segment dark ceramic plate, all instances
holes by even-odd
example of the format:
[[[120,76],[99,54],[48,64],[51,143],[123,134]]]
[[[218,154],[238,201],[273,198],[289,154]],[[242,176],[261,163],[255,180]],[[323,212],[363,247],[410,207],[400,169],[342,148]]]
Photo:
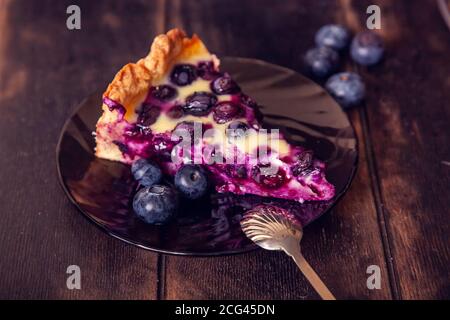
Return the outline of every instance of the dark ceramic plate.
[[[95,94],[80,104],[63,128],[57,149],[57,164],[60,181],[68,197],[84,215],[109,234],[124,241],[152,251],[184,255],[220,255],[246,252],[256,247],[246,238],[240,228],[239,221],[246,210],[260,203],[273,203],[286,208],[297,215],[303,225],[307,225],[332,207],[348,188],[356,170],[357,160],[357,142],[355,134],[347,116],[333,99],[319,86],[294,71],[261,61],[241,58],[225,58],[221,69],[228,71],[237,81],[246,93],[255,98],[263,107],[266,125],[280,128],[290,142],[300,144],[313,150],[318,158],[327,162],[327,179],[336,186],[336,197],[330,201],[300,204],[296,202],[276,200],[252,196],[239,196],[227,194],[213,194],[208,201],[183,203],[179,217],[171,224],[164,226],[146,225],[134,216],[130,205],[136,185],[131,176],[129,166],[120,163],[96,158],[93,153],[94,145],[93,131],[101,112],[101,93]]]

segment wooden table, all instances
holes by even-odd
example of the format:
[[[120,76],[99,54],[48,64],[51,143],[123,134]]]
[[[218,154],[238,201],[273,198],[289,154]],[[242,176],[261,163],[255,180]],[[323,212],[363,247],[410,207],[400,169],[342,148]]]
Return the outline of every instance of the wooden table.
[[[0,255],[0,298],[80,299],[314,299],[318,297],[289,259],[281,253],[260,251],[241,255],[216,258],[193,258],[169,256],[148,252],[114,239],[101,232],[73,208],[58,184],[56,172],[55,149],[59,133],[65,121],[79,102],[97,88],[104,88],[123,64],[136,60],[146,53],[154,36],[173,27],[180,27],[200,35],[212,51],[221,56],[229,55],[257,58],[298,70],[302,67],[302,54],[313,44],[313,33],[323,24],[338,22],[347,25],[354,31],[364,28],[367,6],[375,2],[382,8],[382,34],[387,45],[386,59],[382,64],[368,70],[360,70],[369,89],[366,105],[348,112],[360,140],[360,159],[358,172],[350,190],[334,210],[306,229],[303,244],[304,254],[339,299],[425,299],[450,298],[449,263],[450,159],[450,34],[433,0],[415,1],[249,1],[245,0],[209,1],[54,1],[0,0]],[[82,16],[82,30],[69,31],[66,27],[66,7],[71,4],[79,4]],[[366,267],[377,264],[381,270],[381,290],[369,290],[366,285]],[[73,264],[81,267],[82,290],[68,290],[66,268]]]

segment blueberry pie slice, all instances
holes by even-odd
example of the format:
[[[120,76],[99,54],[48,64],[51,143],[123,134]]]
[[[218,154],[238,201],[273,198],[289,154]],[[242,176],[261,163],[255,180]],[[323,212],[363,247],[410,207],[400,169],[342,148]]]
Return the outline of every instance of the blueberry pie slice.
[[[261,129],[261,114],[256,103],[248,96],[244,94],[238,84],[227,74],[219,70],[219,59],[209,51],[196,35],[189,39],[182,30],[175,29],[156,37],[147,56],[137,62],[125,65],[117,74],[103,95],[103,113],[98,121],[96,129],[96,156],[129,164],[140,158],[150,158],[159,164],[166,174],[173,176],[183,163],[202,163],[209,173],[217,191],[239,194],[249,194],[294,200],[301,202],[312,200],[328,200],[334,196],[334,187],[325,179],[325,163],[313,158],[312,152],[301,147],[290,145],[281,134]]]

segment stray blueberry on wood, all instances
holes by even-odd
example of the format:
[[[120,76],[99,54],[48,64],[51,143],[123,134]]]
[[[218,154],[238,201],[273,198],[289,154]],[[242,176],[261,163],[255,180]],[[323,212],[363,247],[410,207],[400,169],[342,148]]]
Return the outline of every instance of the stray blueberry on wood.
[[[350,32],[343,26],[335,24],[330,24],[321,27],[317,32],[315,36],[315,42],[318,47],[324,46],[329,47],[338,51],[342,50],[348,45],[350,38]]]
[[[313,76],[317,78],[325,78],[331,74],[336,71],[339,65],[339,57],[338,53],[334,50],[330,48],[326,47],[319,47],[308,50],[304,58],[304,61],[308,72]]]
[[[384,52],[383,42],[380,36],[373,32],[369,31],[364,31],[356,35],[352,41],[350,51],[351,56],[353,60],[357,63],[361,65],[368,66],[377,64],[382,59]]]
[[[325,87],[327,90],[337,101],[343,108],[347,108],[358,104],[364,99],[365,95],[365,86],[360,76],[354,73],[348,72],[343,72],[334,75],[327,80]]]

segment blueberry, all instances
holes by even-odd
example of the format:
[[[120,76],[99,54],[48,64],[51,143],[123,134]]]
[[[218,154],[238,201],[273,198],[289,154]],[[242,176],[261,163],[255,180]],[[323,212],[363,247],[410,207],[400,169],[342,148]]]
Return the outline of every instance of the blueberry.
[[[175,131],[179,130],[177,131],[185,130],[193,137],[194,135],[195,123],[191,121],[184,121],[177,124],[177,125],[174,130]]]
[[[152,161],[145,159],[140,159],[132,163],[131,170],[134,177],[141,185],[146,186],[150,186],[159,183],[162,177],[162,173],[160,168]]]
[[[156,121],[160,114],[160,108],[157,106],[152,105],[148,104],[143,104],[139,112],[138,117],[137,124],[141,127],[148,127],[156,122]]]
[[[161,86],[152,87],[151,90],[151,96],[156,99],[162,101],[169,101],[173,99],[177,96],[178,92],[177,91],[174,87],[167,85],[159,85]]]
[[[241,103],[242,103],[249,107],[253,108],[257,108],[257,103],[250,97],[246,95],[241,93],[240,95],[240,99]]]
[[[343,49],[348,45],[350,38],[350,34],[348,30],[344,27],[340,25],[333,24],[329,24],[321,27],[318,31],[315,36],[315,42],[318,47],[324,46],[329,47],[335,50],[339,51]]]
[[[309,168],[312,164],[313,159],[313,155],[311,151],[305,151],[296,155],[295,164],[291,167],[292,173],[295,177],[299,175],[305,170]]]
[[[170,76],[171,82],[179,86],[185,86],[191,84],[197,77],[197,71],[195,66],[188,64],[181,64],[183,65],[179,65],[175,66]]]
[[[219,102],[214,108],[213,111],[213,117],[216,122],[220,124],[226,123],[227,122],[241,115],[242,111],[241,107],[237,104],[229,101]]]
[[[306,66],[309,72],[315,77],[320,78],[324,78],[328,76],[334,72],[337,68],[339,64],[339,58],[338,53],[334,50],[330,48],[326,47],[319,47],[308,50],[304,59]]]
[[[216,79],[212,82],[211,87],[212,91],[219,95],[228,94],[232,94],[236,93],[240,91],[240,88],[235,81],[231,79],[231,77],[227,74],[225,74],[225,75]]]
[[[376,64],[382,59],[384,51],[383,44],[381,37],[375,33],[370,31],[365,31],[357,34],[354,38],[351,44],[350,53],[353,60],[357,63],[361,65],[368,66]]]
[[[360,76],[354,73],[348,72],[343,72],[334,75],[327,80],[325,87],[328,91],[344,108],[353,106],[358,104],[364,99],[365,93],[365,86]]]
[[[174,183],[178,190],[185,196],[190,199],[197,199],[201,197],[206,194],[208,187],[208,183],[207,174],[205,170],[199,165],[190,164],[186,164],[181,167],[176,173]]]
[[[217,101],[217,97],[211,93],[205,92],[195,92],[195,93],[186,98],[186,103],[183,107],[185,112],[193,115],[200,116],[208,114],[210,109],[214,106]]]
[[[151,224],[164,224],[171,220],[176,214],[178,202],[177,199],[177,194],[174,190],[167,186],[161,185],[155,185],[148,187],[146,187],[138,191],[133,200],[133,208],[138,217],[142,219],[145,222]]]
[[[237,138],[241,137],[245,135],[247,129],[249,129],[249,127],[246,123],[239,121],[233,121],[228,125],[227,132],[227,136],[231,138]]]
[[[247,170],[245,166],[246,165],[227,164],[225,170],[228,176],[233,177],[231,178],[243,179],[247,178]]]
[[[198,64],[197,68],[197,72],[198,76],[205,80],[211,80],[215,79],[220,76],[220,73],[216,70],[212,61],[203,61]]]
[[[172,107],[167,111],[167,116],[173,119],[177,119],[181,118],[184,114],[184,112],[181,106],[176,105]]]
[[[274,189],[278,188],[283,185],[287,181],[285,172],[280,168],[272,168],[268,165],[264,164],[260,164],[252,168],[252,172],[251,172],[253,180],[263,187],[270,189]]]

